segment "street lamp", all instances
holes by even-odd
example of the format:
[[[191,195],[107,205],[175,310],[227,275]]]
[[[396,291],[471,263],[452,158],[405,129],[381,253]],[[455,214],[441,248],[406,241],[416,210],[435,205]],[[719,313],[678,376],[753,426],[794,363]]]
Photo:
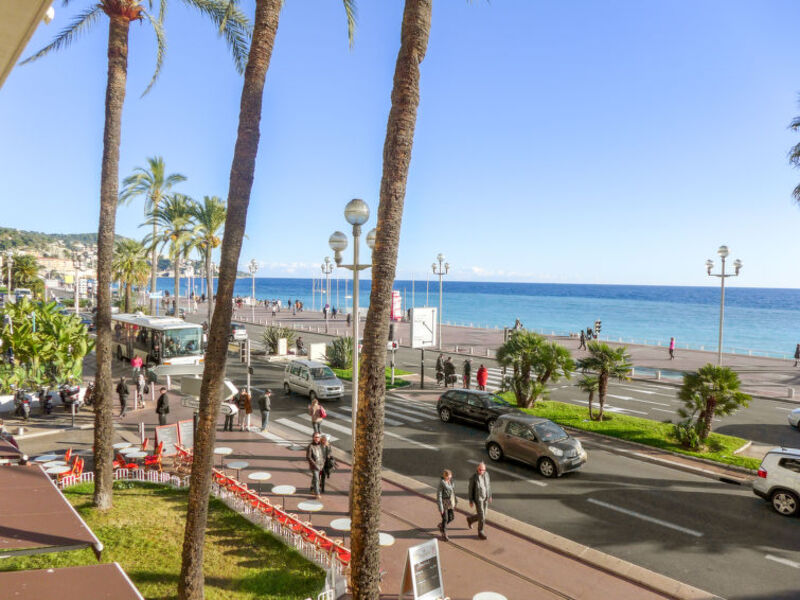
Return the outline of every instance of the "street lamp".
[[[436,258],[438,262],[438,272],[437,269],[437,263],[432,263],[432,270],[434,275],[438,275],[439,279],[439,316],[438,339],[438,349],[442,351],[442,322],[443,300],[443,276],[449,272],[449,263],[444,262],[445,258],[443,254],[439,253]]]
[[[345,207],[345,218],[352,227],[354,243],[353,248],[353,265],[342,264],[342,252],[347,248],[348,242],[347,236],[338,230],[329,237],[329,246],[334,252],[334,259],[337,266],[353,271],[353,317],[352,321],[353,339],[352,381],[353,385],[352,404],[352,428],[353,448],[355,452],[356,445],[359,371],[359,271],[370,268],[372,264],[359,264],[359,237],[361,233],[361,226],[369,219],[369,207],[362,199],[353,199]],[[366,242],[371,250],[374,246],[377,232],[373,229],[366,235]]]
[[[707,272],[709,276],[720,278],[721,284],[720,310],[718,344],[718,352],[717,363],[720,367],[722,358],[723,333],[724,313],[725,287],[725,278],[738,276],[743,263],[738,259],[734,261],[735,272],[726,274],[725,270],[726,260],[729,254],[729,248],[725,245],[721,245],[717,252],[721,259],[721,273],[712,273],[711,271],[714,265],[713,261],[709,259],[706,263]]]
[[[194,281],[193,283],[194,273],[194,267],[190,264],[185,268],[184,272],[187,278],[186,310],[186,314],[190,313],[192,304],[191,301],[193,295]]]
[[[334,266],[331,262],[330,257],[326,256],[324,262],[321,266],[321,271],[325,274],[326,280],[326,305],[328,305],[328,310],[323,310],[325,317],[325,333],[327,334],[329,330],[328,327],[328,314],[330,310],[330,282],[329,275],[333,272]]]
[[[74,309],[76,316],[79,312],[79,298],[80,294],[79,290],[80,272],[85,266],[85,261],[86,257],[74,251],[73,258],[73,265],[75,269],[74,294]]]
[[[255,322],[255,275],[259,267],[258,262],[254,259],[252,259],[249,264],[248,267],[252,280],[252,296],[251,301],[252,317],[252,321]]]

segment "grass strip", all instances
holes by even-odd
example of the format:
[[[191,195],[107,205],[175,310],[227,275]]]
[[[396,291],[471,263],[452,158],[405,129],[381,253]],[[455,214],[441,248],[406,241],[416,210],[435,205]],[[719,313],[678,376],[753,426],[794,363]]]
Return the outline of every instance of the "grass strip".
[[[187,491],[154,484],[118,481],[114,485],[114,507],[108,511],[97,511],[91,505],[93,484],[81,484],[67,489],[64,493],[105,546],[103,557],[104,562],[118,562],[147,600],[162,600],[176,598],[180,567],[187,501]],[[285,546],[276,538],[251,523],[216,499],[210,498],[204,555],[205,597],[209,600],[300,600],[317,595],[324,585],[324,572],[296,551]],[[0,571],[65,567],[96,564],[92,550],[83,550],[4,559],[0,563]]]
[[[410,375],[413,373],[401,369],[395,368],[395,383],[391,385],[391,367],[386,367],[386,389],[394,389],[409,386],[410,382],[399,377],[404,375]],[[341,379],[352,381],[352,369],[341,369],[333,368],[334,373]]]
[[[603,422],[589,420],[588,408],[555,401],[538,401],[532,409],[520,409],[527,413],[549,419],[561,425],[639,443],[684,455],[706,459],[725,464],[753,469],[757,469],[760,463],[759,459],[734,455],[733,452],[745,444],[746,440],[737,437],[714,433],[708,437],[706,451],[696,451],[685,448],[678,442],[672,433],[672,424],[633,416],[605,412]],[[499,394],[509,402],[516,405],[516,400],[512,391]]]

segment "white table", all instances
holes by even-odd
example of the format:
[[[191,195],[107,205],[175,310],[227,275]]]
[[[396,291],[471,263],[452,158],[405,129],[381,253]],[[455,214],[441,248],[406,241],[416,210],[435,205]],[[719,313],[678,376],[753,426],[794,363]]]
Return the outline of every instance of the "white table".
[[[46,454],[35,458],[33,462],[44,463],[50,462],[57,459],[58,459],[58,455],[54,454]]]
[[[46,469],[46,473],[53,475],[58,475],[63,474],[71,470],[71,467],[65,465],[61,466],[57,466],[51,467]]]
[[[129,447],[133,445],[129,442],[120,442],[113,444],[112,447],[117,450],[121,450]]]
[[[508,600],[504,595],[494,592],[488,591],[486,592],[481,592],[474,595],[472,600]]]
[[[42,466],[46,469],[48,469],[54,467],[63,466],[67,466],[66,462],[62,460],[53,460],[42,464]]]
[[[229,447],[215,447],[213,453],[220,456],[220,468],[222,465],[223,457],[229,455],[233,453],[233,449]]]
[[[129,456],[134,453],[138,452],[141,450],[137,447],[133,446],[128,446],[130,447],[123,448],[119,450],[119,453],[124,456]]]
[[[295,487],[291,485],[276,485],[271,489],[272,494],[282,496],[282,506],[285,511],[285,496],[289,495],[293,495],[296,491]]]
[[[237,480],[241,479],[240,478],[240,471],[248,467],[250,462],[240,460],[238,461],[232,461],[226,464],[225,467],[231,469],[235,470],[237,473]]]
[[[351,518],[339,518],[332,521],[331,520],[330,527],[335,530],[344,532],[344,540],[345,544],[348,537],[349,532],[351,528]]]
[[[133,452],[128,452],[125,456],[127,457],[125,458],[138,459],[143,458],[149,455],[147,454],[149,453],[139,450],[137,450]]]
[[[297,509],[308,513],[309,522],[311,522],[311,512],[317,512],[323,509],[324,505],[320,502],[315,500],[308,500],[298,503]]]
[[[263,483],[271,478],[271,473],[266,472],[262,471],[256,471],[248,475],[248,479],[259,483]],[[261,492],[261,488],[259,488],[259,493]]]
[[[391,534],[383,532],[379,532],[379,545],[383,547],[390,546],[395,543],[395,538]]]

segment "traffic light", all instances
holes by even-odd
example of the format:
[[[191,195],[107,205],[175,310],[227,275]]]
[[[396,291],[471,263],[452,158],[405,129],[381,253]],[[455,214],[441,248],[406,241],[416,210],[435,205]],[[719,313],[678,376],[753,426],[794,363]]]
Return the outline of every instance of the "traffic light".
[[[600,320],[596,320],[594,324],[594,335],[596,339],[598,335],[600,333],[601,329],[602,322]]]
[[[247,363],[247,343],[245,342],[240,342],[239,348],[240,354],[240,359],[241,363]]]
[[[393,341],[395,338],[395,324],[390,322],[389,327],[388,341]]]

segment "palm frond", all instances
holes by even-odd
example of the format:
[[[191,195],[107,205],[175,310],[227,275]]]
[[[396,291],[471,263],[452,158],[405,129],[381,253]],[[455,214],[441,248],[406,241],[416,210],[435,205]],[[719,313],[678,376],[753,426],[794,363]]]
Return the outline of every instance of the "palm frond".
[[[789,128],[796,131],[796,130],[800,129],[800,116],[794,118],[791,122],[789,126]]]
[[[98,18],[103,12],[100,5],[95,5],[89,9],[80,13],[73,19],[72,23],[62,30],[51,43],[43,48],[33,55],[20,62],[21,65],[30,63],[54,51],[60,50],[67,47],[80,35],[85,32],[96,22]]]
[[[349,47],[352,49],[354,45],[354,41],[357,24],[357,9],[355,0],[343,0],[343,5],[345,10],[347,21],[347,27]]]
[[[239,0],[182,0],[187,5],[193,7],[212,20],[225,40],[234,60],[238,73],[243,73],[248,59],[249,47],[249,40],[251,36],[251,26],[246,16],[236,5]]]
[[[160,73],[162,66],[167,46],[166,35],[163,28],[163,21],[154,18],[149,12],[142,10],[142,12],[150,23],[153,28],[156,37],[157,45],[157,57],[155,70],[151,79],[147,87],[144,91],[141,96],[145,96],[150,90],[155,83]]]
[[[795,187],[792,193],[792,196],[796,204],[800,205],[800,183],[799,185]]]

